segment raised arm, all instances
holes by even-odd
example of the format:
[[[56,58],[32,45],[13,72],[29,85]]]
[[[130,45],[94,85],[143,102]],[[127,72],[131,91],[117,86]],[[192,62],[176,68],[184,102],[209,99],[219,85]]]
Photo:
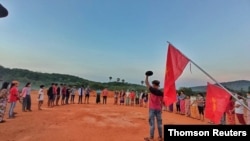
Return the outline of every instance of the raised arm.
[[[151,86],[148,79],[149,76],[146,76],[145,81],[146,87],[148,88],[152,87]]]

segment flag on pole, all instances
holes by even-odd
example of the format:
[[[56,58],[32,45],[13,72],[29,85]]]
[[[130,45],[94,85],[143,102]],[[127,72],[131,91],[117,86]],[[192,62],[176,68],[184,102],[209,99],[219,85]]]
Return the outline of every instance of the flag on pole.
[[[229,102],[230,96],[230,95],[227,91],[220,87],[219,86],[208,83],[207,86],[206,102],[205,107],[205,118],[207,118],[209,119],[216,124],[219,124],[222,117],[224,113]]]
[[[189,61],[189,59],[183,55],[180,51],[173,46],[174,45],[169,44],[168,48],[167,57],[165,74],[164,91],[164,101],[166,105],[167,106],[168,106],[174,103],[177,99],[176,93],[176,89],[175,82],[182,73]]]

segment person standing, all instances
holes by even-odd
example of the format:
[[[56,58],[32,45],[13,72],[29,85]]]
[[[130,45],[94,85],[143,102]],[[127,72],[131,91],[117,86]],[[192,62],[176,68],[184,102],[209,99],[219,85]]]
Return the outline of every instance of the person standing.
[[[204,120],[204,112],[205,100],[202,94],[200,93],[198,93],[197,100],[197,104],[199,115],[199,120],[205,121]]]
[[[59,106],[59,101],[61,96],[62,98],[62,90],[63,84],[59,84],[61,85],[58,87],[57,86],[57,91],[56,102],[56,106]]]
[[[82,104],[82,98],[84,94],[84,87],[82,85],[78,90],[78,96],[79,94],[78,100],[78,104]]]
[[[148,104],[148,95],[149,95],[147,91],[146,90],[144,97],[144,107],[147,108]]]
[[[188,117],[192,116],[191,115],[191,102],[190,97],[188,94],[185,98],[185,115]]]
[[[9,117],[7,118],[12,119],[14,118],[14,109],[16,105],[16,101],[19,99],[18,96],[19,92],[18,91],[18,87],[19,83],[15,82],[11,84],[10,90],[9,101],[10,105],[9,112]]]
[[[136,94],[135,98],[135,102],[136,106],[139,106],[140,93],[137,91],[134,93]]]
[[[116,90],[114,93],[114,105],[117,105],[118,103],[118,98],[119,92]]]
[[[66,95],[65,104],[69,104],[69,100],[71,91],[71,86],[68,86],[66,89]]]
[[[181,91],[180,98],[180,111],[181,115],[185,115],[185,98],[186,96],[183,91]]]
[[[9,84],[8,82],[4,82],[0,91],[0,123],[1,123],[5,122],[4,117],[5,112],[6,110],[8,99],[7,100],[8,96],[8,88]]]
[[[243,102],[244,104],[244,99],[243,101],[242,96],[238,95],[238,99],[235,103],[235,113],[238,120],[241,125],[246,125],[246,123],[244,117],[244,108],[242,104]]]
[[[85,90],[85,96],[84,103],[88,102],[86,103],[89,104],[90,90],[89,86],[87,86]]]
[[[176,107],[176,113],[179,114],[181,113],[180,102],[180,93],[177,92],[177,96]]]
[[[71,97],[70,102],[71,104],[75,104],[74,101],[75,97],[75,93],[76,89],[74,85],[71,89]]]
[[[162,123],[162,108],[163,96],[163,92],[159,89],[160,87],[160,81],[156,80],[152,81],[152,87],[150,84],[148,78],[150,76],[146,75],[145,82],[146,85],[150,93],[149,102],[149,118],[150,136],[143,139],[146,141],[149,141],[154,140],[155,121],[155,117],[157,121],[158,133],[159,135],[158,140],[161,141],[162,141],[163,134]]]
[[[101,93],[101,90],[97,89],[99,90],[96,90],[96,104],[99,104],[101,101],[100,97]]]
[[[140,107],[143,107],[143,99],[145,94],[144,91],[141,91],[139,99],[140,99]]]
[[[107,103],[108,89],[106,87],[102,92],[103,100],[103,104],[107,104]]]
[[[130,91],[128,89],[126,92],[125,105],[128,106],[129,106],[130,102]]]
[[[124,105],[125,91],[123,90],[121,90],[119,96],[120,94],[120,105]]]
[[[62,90],[62,94],[61,105],[64,105],[65,104],[65,100],[67,91],[66,84],[63,84]]]
[[[54,93],[53,91],[55,83],[52,83],[50,88],[49,88],[47,92],[48,98],[48,107],[53,107],[53,103]]]
[[[31,112],[32,111],[31,108],[31,95],[30,97],[31,89],[31,84],[29,81],[22,90],[21,96],[23,97],[22,110],[23,112],[30,111]]]
[[[44,97],[44,85],[42,85],[41,84],[40,89],[38,92],[38,110],[42,110],[41,107],[43,103]]]
[[[130,106],[134,106],[135,100],[135,91],[133,89],[130,93],[130,103],[131,101]]]
[[[235,125],[236,121],[235,123],[235,113],[234,109],[235,101],[234,101],[232,96],[231,96],[228,104],[226,110],[226,117],[229,125]]]
[[[56,105],[57,94],[57,90],[58,84],[56,82],[55,85],[53,87],[53,98],[52,107]]]
[[[247,100],[246,100],[249,110],[250,108],[250,90],[247,94]],[[247,108],[247,124],[250,125],[250,112]]]

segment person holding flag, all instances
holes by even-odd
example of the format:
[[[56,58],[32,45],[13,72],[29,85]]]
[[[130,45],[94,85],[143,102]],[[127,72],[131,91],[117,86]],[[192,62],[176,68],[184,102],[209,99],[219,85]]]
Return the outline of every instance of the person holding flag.
[[[155,121],[155,119],[156,117],[158,130],[159,137],[159,141],[162,141],[163,134],[162,123],[162,108],[163,96],[163,92],[159,89],[160,87],[160,81],[156,80],[152,81],[152,87],[150,84],[148,79],[149,75],[152,75],[152,73],[150,70],[151,73],[146,73],[145,83],[150,93],[149,98],[149,119],[150,133],[150,137],[148,137],[144,138],[145,141],[149,141],[154,140]]]

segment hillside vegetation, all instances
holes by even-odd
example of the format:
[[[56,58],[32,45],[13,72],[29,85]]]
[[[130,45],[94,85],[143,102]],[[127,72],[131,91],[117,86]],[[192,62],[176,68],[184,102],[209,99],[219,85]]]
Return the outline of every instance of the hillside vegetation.
[[[10,82],[14,80],[16,80],[20,82],[20,87],[23,87],[27,82],[31,82],[32,84],[32,88],[34,89],[38,89],[41,84],[43,84],[47,87],[49,87],[52,82],[56,83],[61,84],[61,83],[78,87],[82,85],[86,87],[88,85],[92,89],[100,89],[107,88],[110,90],[120,90],[124,89],[125,90],[130,89],[139,90],[137,91],[145,90],[146,87],[142,85],[135,84],[131,84],[124,81],[111,81],[104,83],[92,81],[86,79],[71,75],[55,73],[46,73],[36,72],[24,69],[12,68],[14,69],[6,68],[0,65],[0,78],[4,81]],[[107,81],[109,77],[107,75]]]

